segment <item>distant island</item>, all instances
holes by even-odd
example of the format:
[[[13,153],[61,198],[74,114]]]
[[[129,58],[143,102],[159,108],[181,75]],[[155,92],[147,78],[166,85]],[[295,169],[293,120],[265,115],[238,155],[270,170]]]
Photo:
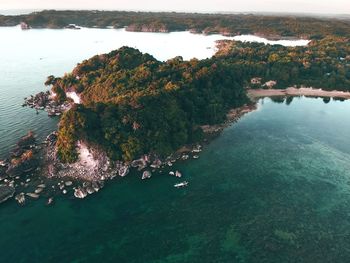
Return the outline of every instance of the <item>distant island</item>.
[[[325,17],[321,18],[291,15],[232,14],[213,14],[162,12],[137,12],[115,11],[64,11],[46,10],[39,12],[34,12],[29,14],[14,16],[0,16],[0,26],[14,26],[23,23],[25,29],[30,28],[76,28],[72,26],[75,25],[84,27],[109,28],[125,28],[129,31],[156,32],[190,31],[193,33],[233,35],[252,34],[263,36],[269,39],[294,38],[320,39],[331,35],[341,37],[350,37],[350,20],[346,17],[341,17],[337,19]]]

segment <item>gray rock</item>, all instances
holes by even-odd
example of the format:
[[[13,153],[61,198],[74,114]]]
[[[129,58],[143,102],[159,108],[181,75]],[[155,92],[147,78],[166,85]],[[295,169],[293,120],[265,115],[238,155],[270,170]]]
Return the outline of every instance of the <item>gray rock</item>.
[[[86,197],[87,195],[87,191],[86,193],[85,189],[79,187],[75,189],[74,196],[77,198],[82,199]]]
[[[17,195],[16,194],[15,198],[17,202],[21,205],[24,205],[26,200],[25,198],[25,194],[23,193],[21,193]]]
[[[34,193],[26,193],[26,195],[34,199],[38,199],[40,196],[38,194]]]
[[[93,187],[95,192],[98,192],[100,188],[98,184],[99,183],[93,182],[92,183],[92,187]]]
[[[71,181],[66,181],[65,184],[66,186],[70,186],[74,183]]]
[[[95,191],[93,187],[92,186],[88,186],[86,189],[87,193],[89,194],[93,194]]]
[[[43,188],[38,188],[37,189],[36,188],[34,192],[36,193],[34,194],[40,194],[43,190]]]
[[[145,179],[151,178],[151,172],[149,171],[144,171],[142,177],[143,181]]]

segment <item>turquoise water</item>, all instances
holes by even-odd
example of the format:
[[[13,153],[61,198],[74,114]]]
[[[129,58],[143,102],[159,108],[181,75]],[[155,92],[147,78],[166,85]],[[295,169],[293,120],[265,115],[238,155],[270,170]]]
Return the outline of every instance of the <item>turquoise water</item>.
[[[95,262],[101,260],[107,262],[348,262],[350,255],[350,118],[350,101],[341,102],[335,101],[326,104],[320,99],[295,98],[290,105],[276,103],[267,98],[259,102],[259,109],[246,115],[237,123],[224,130],[221,135],[205,147],[198,160],[192,160],[176,164],[175,169],[182,171],[189,183],[188,188],[176,189],[172,186],[177,180],[162,173],[147,181],[140,180],[140,174],[132,174],[126,178],[116,180],[108,184],[103,191],[84,200],[68,199],[57,200],[53,207],[45,207],[43,199],[21,208],[13,201],[2,204],[0,216],[0,240],[1,262]]]
[[[0,205],[0,262],[155,262],[279,262],[350,262],[350,101],[332,101],[326,105],[321,99],[294,98],[291,104],[279,103],[266,99],[260,101],[258,110],[245,115],[239,122],[228,128],[217,138],[204,148],[199,159],[178,163],[172,170],[179,169],[189,183],[188,188],[174,189],[176,179],[167,175],[167,171],[144,182],[136,172],[123,179],[119,178],[111,182],[100,192],[83,200],[58,198],[52,207],[46,207],[44,198],[20,208],[14,200]],[[193,42],[192,50],[178,49],[175,43],[182,42],[187,43],[188,35],[128,33],[110,30],[84,29],[80,31],[62,30],[36,30],[22,31],[17,28],[0,28],[1,41],[0,58],[0,158],[4,156],[20,136],[32,128],[41,138],[56,127],[57,120],[48,118],[43,112],[36,116],[34,111],[20,107],[25,96],[45,89],[42,83],[49,74],[61,75],[72,68],[76,63],[97,53],[107,52],[118,47],[126,40],[139,45],[140,50],[152,52],[159,60],[178,52],[186,57],[191,51],[198,57],[205,57],[212,51],[206,48],[214,39],[199,38]],[[171,43],[175,37],[178,41],[163,48],[164,43]]]

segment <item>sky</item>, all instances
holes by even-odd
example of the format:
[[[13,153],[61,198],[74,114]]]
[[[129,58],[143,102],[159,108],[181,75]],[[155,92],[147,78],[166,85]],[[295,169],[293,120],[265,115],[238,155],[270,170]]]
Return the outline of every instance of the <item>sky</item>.
[[[171,11],[202,12],[279,12],[305,13],[342,14],[350,14],[350,1],[348,0],[259,0],[0,0],[0,10],[17,9],[95,9],[147,11]]]

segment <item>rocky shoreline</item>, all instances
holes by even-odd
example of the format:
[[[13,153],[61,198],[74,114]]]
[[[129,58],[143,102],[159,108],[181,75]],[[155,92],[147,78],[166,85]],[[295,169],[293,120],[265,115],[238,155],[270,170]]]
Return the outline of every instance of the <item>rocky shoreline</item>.
[[[107,181],[120,177],[125,177],[131,170],[138,171],[141,180],[151,179],[154,174],[162,174],[166,171],[168,175],[178,178],[184,177],[180,171],[171,169],[175,162],[199,158],[199,154],[202,150],[202,144],[189,145],[185,146],[166,158],[162,159],[155,154],[145,154],[138,159],[129,162],[113,161],[100,149],[96,146],[92,146],[83,141],[79,141],[76,147],[80,157],[77,162],[70,164],[61,163],[56,155],[57,132],[55,131],[48,135],[44,142],[38,143],[33,133],[30,132],[19,140],[16,147],[11,153],[8,159],[0,161],[0,203],[14,199],[21,205],[32,200],[36,200],[42,197],[46,198],[46,204],[51,205],[56,197],[60,195],[67,195],[68,197],[81,199],[102,189]],[[60,104],[55,102],[53,94],[47,90],[25,99],[24,105],[37,110],[47,110],[50,117],[50,112],[55,112],[57,116],[70,108],[71,103]],[[256,103],[251,103],[229,111],[225,122],[219,125],[206,125],[201,127],[205,134],[204,142],[209,142],[212,137],[218,134],[226,127],[237,120],[245,114],[256,109]]]
[[[144,155],[140,158],[131,162],[111,161],[103,151],[93,148],[88,148],[83,142],[79,142],[77,148],[88,152],[82,154],[97,163],[92,164],[81,158],[75,163],[71,164],[64,164],[60,162],[56,156],[55,145],[57,137],[57,133],[55,131],[48,135],[45,141],[41,143],[37,143],[34,133],[30,132],[19,140],[15,149],[13,150],[8,159],[0,161],[0,203],[13,199],[20,205],[24,205],[29,202],[44,198],[47,205],[52,205],[55,199],[59,196],[65,195],[71,198],[77,198],[82,199],[102,189],[107,181],[120,177],[124,177],[132,170],[136,170],[140,172],[140,179],[144,180],[152,177],[155,173],[160,174],[166,169],[172,166],[177,160],[186,160],[190,158],[197,159],[198,155],[201,150],[201,146],[197,145],[192,148],[184,148],[165,159],[161,160],[155,155]],[[168,172],[169,176],[174,176],[178,178],[182,177],[182,173],[177,170]]]
[[[14,197],[19,204],[23,205],[28,198],[34,200],[43,195],[47,198],[47,204],[52,204],[54,196],[63,195],[82,199],[89,195],[97,192],[104,186],[107,181],[120,177],[125,177],[131,170],[138,171],[141,180],[151,179],[154,174],[161,174],[165,171],[171,176],[179,178],[183,176],[181,172],[171,169],[175,162],[199,158],[199,154],[202,150],[202,144],[189,145],[185,146],[163,160],[153,153],[145,154],[139,158],[130,162],[112,161],[105,152],[96,146],[90,145],[83,141],[79,141],[76,146],[79,157],[75,163],[69,164],[61,163],[56,155],[56,148],[57,132],[55,131],[47,136],[46,141],[38,145],[32,132],[21,138],[12,152],[9,159],[0,162],[0,203],[9,200]],[[224,128],[237,121],[244,115],[257,109],[257,102],[258,98],[273,96],[309,96],[350,98],[349,93],[336,91],[326,91],[308,88],[289,88],[284,90],[272,89],[248,89],[247,94],[251,102],[240,107],[229,111],[226,116],[226,121],[217,125],[206,125],[200,126],[205,134],[205,138],[202,143],[209,142],[211,138],[218,135]],[[38,110],[57,111],[61,113],[70,108],[71,103],[57,104],[50,92],[42,92],[26,99],[25,105]]]
[[[177,160],[198,159],[198,154],[202,151],[202,147],[200,144],[183,147],[171,155],[164,159],[159,158],[156,154],[145,154],[139,158],[130,162],[114,161],[109,158],[105,152],[97,147],[89,147],[86,142],[80,141],[77,144],[77,150],[79,154],[78,160],[74,163],[68,164],[60,162],[56,155],[55,142],[55,132],[54,132],[48,136],[47,143],[45,150],[44,170],[46,170],[45,176],[48,178],[61,178],[59,179],[70,178],[78,181],[82,181],[89,184],[93,183],[104,184],[103,182],[119,177],[124,177],[129,174],[132,170],[140,172],[141,179],[150,179],[154,173],[162,173],[164,169],[171,167]],[[177,177],[181,177],[179,171],[170,171],[169,174]]]
[[[39,156],[40,151],[42,150],[42,146],[38,144],[33,133],[31,132],[21,138],[14,149],[10,154],[8,159],[0,161],[0,203],[7,201],[16,194],[15,199],[21,204],[25,204],[25,196],[28,196],[32,198],[39,198],[39,195],[45,187],[42,180],[41,180],[34,175],[41,170],[40,166],[42,162]],[[37,188],[39,184],[41,187]]]
[[[215,125],[205,125],[201,126],[202,130],[207,134],[214,134],[214,135],[219,133],[225,128],[237,121],[243,116],[248,113],[257,109],[257,104],[252,102],[248,104],[247,104],[235,109],[231,109],[226,115],[226,120],[224,123]]]
[[[38,110],[43,110],[47,112],[49,117],[60,116],[63,112],[68,110],[71,106],[71,102],[67,101],[63,103],[58,103],[55,99],[55,94],[49,91],[45,91],[47,92],[40,92],[36,95],[32,95],[24,99],[24,103],[21,105],[24,107],[28,106],[29,107],[35,109],[38,114]]]

